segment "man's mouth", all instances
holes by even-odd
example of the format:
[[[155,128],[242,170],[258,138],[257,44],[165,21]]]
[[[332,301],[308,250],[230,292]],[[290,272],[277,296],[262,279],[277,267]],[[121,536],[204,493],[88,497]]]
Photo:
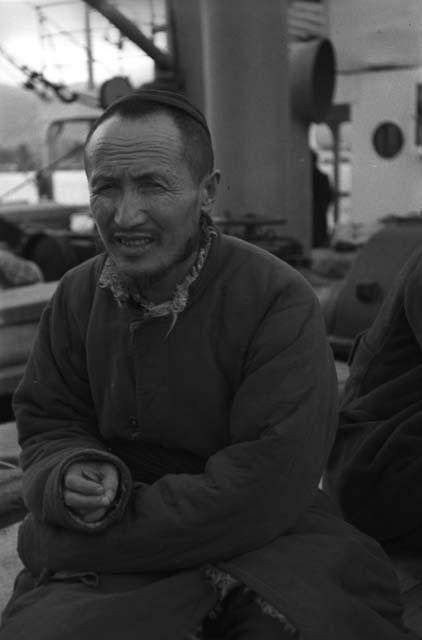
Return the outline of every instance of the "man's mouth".
[[[133,250],[144,250],[152,245],[156,240],[152,235],[146,235],[141,234],[133,235],[127,235],[116,234],[114,237],[116,244],[126,249]]]

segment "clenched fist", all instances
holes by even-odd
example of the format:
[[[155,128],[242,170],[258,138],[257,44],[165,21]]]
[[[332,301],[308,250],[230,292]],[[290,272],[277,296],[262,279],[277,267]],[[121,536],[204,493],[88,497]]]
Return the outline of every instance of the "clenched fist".
[[[117,470],[111,463],[88,461],[73,463],[68,469],[64,478],[64,501],[68,508],[86,523],[93,523],[102,519],[113,502],[116,496],[119,485],[119,474]]]

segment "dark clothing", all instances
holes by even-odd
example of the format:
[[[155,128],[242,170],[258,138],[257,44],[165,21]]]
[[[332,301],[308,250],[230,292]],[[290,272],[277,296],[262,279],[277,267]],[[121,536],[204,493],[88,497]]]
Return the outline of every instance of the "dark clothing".
[[[329,177],[317,167],[315,159],[313,160],[312,175],[313,221],[312,230],[312,247],[323,247],[327,245],[329,241],[327,218],[327,212],[333,198],[333,192]]]
[[[105,257],[98,256],[66,274],[43,315],[36,344],[14,401],[22,453],[24,499],[31,513],[20,529],[19,550],[22,560],[36,577],[44,572],[47,584],[33,588],[9,609],[0,640],[27,638],[16,632],[21,619],[38,628],[37,640],[54,638],[87,640],[97,633],[94,611],[101,620],[101,639],[180,638],[216,605],[216,595],[201,570],[212,564],[248,587],[296,627],[304,640],[403,640],[410,637],[401,626],[401,605],[394,572],[379,545],[344,522],[317,486],[335,436],[337,417],[335,372],[317,299],[303,277],[275,257],[241,241],[218,235],[198,279],[191,285],[189,302],[170,331],[170,317],[145,318],[135,306],[119,306],[110,291],[97,286]],[[90,526],[74,518],[62,502],[62,478],[71,462],[88,458],[112,462],[119,469],[122,487],[117,505],[98,526]],[[99,574],[99,584],[87,586],[75,572]],[[42,611],[53,619],[53,629],[41,630]],[[63,635],[60,631],[64,619],[73,626]]]
[[[45,281],[49,282],[58,280],[69,270],[77,265],[80,261],[69,239],[63,236],[50,234],[45,232],[36,232],[27,237],[22,249],[22,256],[28,260],[31,260],[38,265],[42,272]]]
[[[341,409],[338,435],[330,460],[328,476],[330,487],[340,504],[346,519],[380,541],[390,551],[421,554],[422,550],[422,417],[422,253],[419,249],[408,261],[398,276],[371,327],[356,343],[351,361],[350,377],[347,383]]]
[[[203,625],[203,640],[298,640],[299,636],[297,632],[282,629],[279,620],[265,614],[254,600],[253,594],[236,589],[225,600],[222,613],[216,619],[206,620]]]
[[[15,594],[3,613],[3,625],[0,630],[1,640],[90,640],[184,640],[193,627],[197,627],[207,612],[215,604],[216,598],[211,587],[202,580],[198,571],[175,572],[170,576],[129,574],[96,576],[92,574],[73,576],[56,575],[49,580],[46,575],[40,580],[34,580],[28,571],[22,571],[16,582]]]

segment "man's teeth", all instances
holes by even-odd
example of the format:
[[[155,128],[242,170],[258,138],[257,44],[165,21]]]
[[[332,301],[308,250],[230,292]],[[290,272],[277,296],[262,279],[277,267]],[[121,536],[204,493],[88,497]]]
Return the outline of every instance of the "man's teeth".
[[[122,238],[118,238],[118,242],[124,246],[131,247],[143,247],[149,244],[153,241],[153,239],[149,237],[142,237],[144,238],[130,239]]]

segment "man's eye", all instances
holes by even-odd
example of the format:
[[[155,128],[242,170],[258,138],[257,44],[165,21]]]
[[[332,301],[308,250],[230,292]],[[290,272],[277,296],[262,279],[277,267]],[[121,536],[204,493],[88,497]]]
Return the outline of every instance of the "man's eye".
[[[140,185],[142,189],[156,190],[160,190],[164,189],[164,185],[161,183],[155,180],[144,180]]]
[[[95,194],[99,194],[110,191],[111,190],[117,188],[115,184],[111,183],[104,183],[102,184],[97,186],[93,189],[93,193]]]

